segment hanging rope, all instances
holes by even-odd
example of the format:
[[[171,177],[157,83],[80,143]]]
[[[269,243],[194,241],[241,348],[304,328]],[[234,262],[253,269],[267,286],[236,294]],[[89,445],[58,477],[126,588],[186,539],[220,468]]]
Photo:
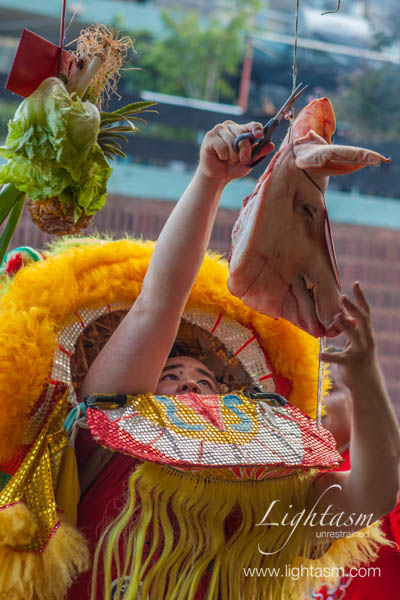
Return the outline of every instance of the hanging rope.
[[[293,79],[292,84],[292,93],[296,88],[297,66],[297,57],[298,35],[299,13],[299,8],[300,0],[296,0],[296,16],[295,33],[294,50],[292,70],[292,75]],[[294,106],[291,112],[293,113]]]
[[[316,421],[318,429],[320,429],[322,413],[322,402],[323,380],[324,364],[319,357],[318,376],[317,401],[316,414]],[[297,66],[298,31],[299,21],[299,10],[300,0],[296,0],[296,13],[295,34],[293,58],[292,73],[293,80],[292,85],[292,91],[296,90]],[[289,143],[291,143],[293,155],[295,160],[293,127],[295,118],[294,105],[291,110],[289,133]],[[310,175],[304,169],[303,172],[306,176],[318,189],[322,195],[324,204],[325,206],[325,196],[323,191]],[[323,335],[321,326],[319,353],[323,353],[325,346],[325,338]],[[339,0],[338,9],[340,5],[340,0]]]
[[[66,4],[66,0],[62,0],[62,4],[60,24],[59,44],[58,55],[58,63],[57,67],[58,77],[60,74],[61,62],[65,33],[65,20]]]

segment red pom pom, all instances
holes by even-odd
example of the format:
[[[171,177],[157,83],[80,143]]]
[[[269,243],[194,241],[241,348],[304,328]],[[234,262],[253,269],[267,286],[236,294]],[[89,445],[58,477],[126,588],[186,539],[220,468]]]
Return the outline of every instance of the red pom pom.
[[[14,276],[23,265],[23,261],[21,253],[15,253],[17,254],[11,256],[7,262],[7,265],[5,269],[5,273],[10,276]]]

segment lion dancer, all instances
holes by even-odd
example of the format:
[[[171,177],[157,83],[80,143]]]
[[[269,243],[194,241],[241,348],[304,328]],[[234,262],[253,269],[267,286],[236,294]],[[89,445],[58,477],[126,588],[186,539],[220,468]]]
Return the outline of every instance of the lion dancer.
[[[250,131],[257,137],[262,135],[262,126],[256,122],[241,126],[228,121],[215,127],[206,135],[201,147],[199,165],[191,183],[171,214],[158,240],[138,298],[127,315],[89,369],[81,391],[82,398],[92,393],[113,394],[139,394],[151,391],[157,394],[178,394],[189,392],[200,394],[216,393],[218,386],[214,373],[194,356],[185,355],[169,358],[185,305],[206,251],[221,193],[230,180],[247,175],[251,148],[248,140],[242,141],[238,155],[234,149],[234,140],[240,134]],[[335,326],[347,336],[348,341],[344,352],[321,355],[324,361],[342,365],[346,379],[354,397],[352,446],[353,468],[348,472],[333,472],[321,476],[315,480],[312,502],[320,504],[320,510],[334,507],[334,513],[373,513],[376,520],[393,508],[397,493],[397,464],[399,456],[399,443],[396,423],[379,366],[368,303],[358,283],[354,287],[355,300],[342,296],[343,312],[335,317]],[[136,461],[124,455],[115,455],[83,496],[79,510],[81,526],[94,548],[99,538],[99,523],[110,522],[120,512],[127,479],[136,465]],[[70,594],[71,599],[87,597],[89,576],[81,578]],[[92,598],[102,598],[101,572],[95,597],[92,589]],[[129,599],[129,577],[126,573],[122,585]],[[207,598],[207,591],[203,589],[194,598]],[[274,147],[270,144],[263,149],[266,154]],[[323,526],[324,530],[336,530],[335,526]],[[108,594],[114,585],[109,578]],[[86,450],[85,461],[91,452]],[[268,581],[259,584],[268,587]],[[346,527],[349,532],[355,527]]]
[[[121,298],[133,306],[88,369],[80,391],[81,398],[92,398],[84,405],[91,434],[82,431],[77,447],[83,477],[77,524],[89,540],[91,570],[77,579],[67,596],[72,600],[137,600],[173,600],[296,600],[314,577],[303,574],[298,583],[290,575],[290,567],[359,563],[362,557],[373,557],[382,537],[376,524],[368,529],[371,538],[338,540],[327,548],[319,533],[337,533],[338,523],[325,518],[331,512],[348,522],[340,528],[350,533],[363,525],[354,525],[351,514],[369,514],[374,521],[391,511],[397,499],[397,468],[400,452],[397,427],[379,365],[368,303],[358,283],[354,287],[354,299],[341,297],[342,312],[334,318],[334,326],[349,339],[343,352],[321,355],[324,361],[341,364],[353,397],[352,471],[332,472],[339,459],[329,432],[319,430],[304,408],[316,394],[316,340],[282,319],[275,320],[253,311],[227,292],[227,267],[205,253],[222,191],[231,180],[249,174],[250,142],[243,139],[237,154],[233,145],[238,135],[252,131],[256,138],[263,134],[259,123],[240,125],[228,121],[211,129],[201,145],[199,165],[192,181],[168,219],[151,256],[150,244],[134,241],[75,240],[43,261],[23,267],[2,297],[0,327],[0,362],[14,367],[2,374],[4,420],[0,422],[2,456],[17,448],[14,459],[0,466],[6,481],[0,495],[0,600],[60,600],[86,563],[84,540],[73,524],[73,510],[67,511],[71,498],[73,471],[61,487],[57,472],[65,475],[59,459],[66,442],[62,425],[72,391],[71,362],[78,337],[90,320],[118,309]],[[243,574],[243,566],[289,567],[285,575],[251,579]],[[187,346],[174,343],[182,320],[196,332]],[[195,336],[210,340],[207,351],[193,353],[192,342]],[[297,514],[310,514],[314,508],[315,524],[301,522],[298,527],[290,524]],[[224,370],[217,372],[217,359],[223,355]],[[96,449],[96,444],[115,451],[109,455]],[[234,369],[225,377],[225,362]],[[29,526],[20,528],[21,516]],[[271,143],[262,152],[272,151]]]

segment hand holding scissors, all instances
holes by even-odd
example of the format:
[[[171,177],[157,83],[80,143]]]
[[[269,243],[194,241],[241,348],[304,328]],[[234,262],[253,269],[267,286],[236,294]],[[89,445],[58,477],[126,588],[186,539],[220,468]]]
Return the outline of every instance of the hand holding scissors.
[[[263,136],[260,138],[256,138],[253,133],[250,132],[239,135],[235,140],[234,145],[236,152],[238,152],[240,140],[249,139],[252,144],[255,144],[251,153],[251,159],[247,166],[249,167],[253,167],[266,157],[264,156],[257,158],[260,151],[267,143],[271,142],[273,134],[279,125],[282,119],[287,113],[297,100],[304,92],[307,88],[307,85],[302,88],[303,83],[300,83],[292,93],[281,108],[274,117],[269,120],[263,127]]]

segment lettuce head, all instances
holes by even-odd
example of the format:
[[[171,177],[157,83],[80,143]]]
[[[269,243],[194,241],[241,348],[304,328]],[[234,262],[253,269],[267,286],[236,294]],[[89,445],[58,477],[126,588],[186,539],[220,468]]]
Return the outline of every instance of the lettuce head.
[[[8,134],[5,145],[0,148],[0,155],[9,161],[0,167],[0,184],[12,183],[21,191],[25,192],[32,200],[42,200],[56,196],[67,206],[73,206],[76,219],[83,213],[90,215],[95,213],[105,204],[107,181],[112,171],[97,141],[100,124],[100,113],[92,103],[81,100],[78,96],[69,94],[61,80],[54,76],[43,81],[39,87],[20,104],[13,118],[8,125]]]

